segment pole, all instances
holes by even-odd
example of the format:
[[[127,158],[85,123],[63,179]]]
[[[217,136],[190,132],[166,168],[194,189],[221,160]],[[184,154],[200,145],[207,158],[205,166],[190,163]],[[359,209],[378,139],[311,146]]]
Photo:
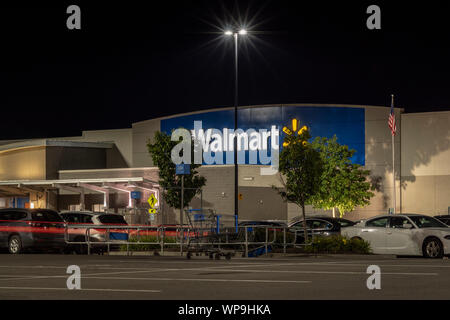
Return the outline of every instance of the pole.
[[[393,179],[393,214],[397,213],[396,212],[396,191],[395,172],[395,136],[396,135],[392,134],[392,163],[393,169],[392,167]],[[394,105],[394,96],[392,93],[391,98],[391,106],[393,109]]]
[[[238,109],[238,33],[234,31],[234,36],[235,58],[235,77],[234,100],[234,125],[235,129],[234,144],[234,189],[235,215],[238,216],[238,174],[237,151],[237,140],[236,131],[238,128],[238,119],[237,115]]]
[[[181,232],[180,251],[180,255],[184,254],[183,253],[183,249],[184,231],[183,226],[184,226],[183,222],[183,218],[184,200],[184,175],[182,175],[181,178],[181,196],[180,215],[180,222]]]

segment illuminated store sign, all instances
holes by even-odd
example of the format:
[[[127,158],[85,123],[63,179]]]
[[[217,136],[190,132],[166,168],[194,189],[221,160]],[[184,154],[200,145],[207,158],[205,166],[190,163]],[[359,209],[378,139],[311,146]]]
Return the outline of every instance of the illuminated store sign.
[[[271,168],[261,168],[261,175],[271,175],[278,172],[279,154],[279,129],[273,124],[270,130],[264,129],[256,130],[252,128],[246,130],[225,128],[221,130],[213,128],[203,129],[202,121],[194,121],[194,128],[190,133],[187,129],[181,128],[174,130],[171,135],[173,141],[182,141],[176,145],[172,151],[172,161],[176,164],[186,163],[191,164],[191,143],[194,143],[194,164],[200,164],[204,163],[209,165],[216,164],[234,164],[234,140],[237,136],[237,164],[254,164],[271,165]],[[246,154],[248,157],[248,163],[246,160]],[[270,148],[270,155],[267,153]]]
[[[353,162],[365,166],[365,109],[356,107],[344,107],[332,106],[320,107],[303,105],[301,106],[274,106],[243,108],[238,110],[238,134],[238,163],[252,165],[271,165],[277,156],[272,156],[272,148],[279,153],[283,147],[283,141],[286,134],[285,128],[297,132],[306,126],[312,138],[319,137],[330,137],[337,136],[339,143],[347,145],[357,151],[352,158]],[[160,130],[169,135],[178,128],[185,128],[189,136],[195,136],[199,143],[202,150],[203,164],[219,165],[224,164],[230,164],[230,159],[234,159],[233,150],[234,144],[230,142],[230,135],[234,138],[234,109],[204,112],[167,118],[160,121]],[[291,119],[298,119],[300,123],[293,124]],[[276,131],[272,131],[274,126]]]

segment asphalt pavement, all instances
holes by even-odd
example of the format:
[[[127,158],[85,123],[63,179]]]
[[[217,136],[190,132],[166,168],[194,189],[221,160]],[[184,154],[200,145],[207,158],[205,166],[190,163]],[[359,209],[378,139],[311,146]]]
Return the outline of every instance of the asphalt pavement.
[[[211,260],[203,256],[195,256],[190,260],[177,256],[101,256],[30,254],[18,255],[0,254],[0,300],[11,299],[141,299],[198,300],[235,299],[249,300],[349,299],[450,299],[450,260],[446,259],[401,258],[377,256],[354,256],[350,255],[322,256],[293,256],[270,258],[233,258],[229,260]],[[67,286],[68,277],[67,268],[71,265],[79,266],[81,273],[80,283],[82,288],[69,290]],[[380,289],[368,289],[367,280],[372,275],[366,272],[370,265],[378,266],[380,271]]]

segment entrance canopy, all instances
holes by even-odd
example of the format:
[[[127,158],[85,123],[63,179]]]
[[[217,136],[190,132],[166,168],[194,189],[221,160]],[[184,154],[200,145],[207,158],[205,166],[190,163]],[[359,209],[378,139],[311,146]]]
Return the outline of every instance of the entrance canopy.
[[[36,207],[32,200],[37,201],[42,198],[45,202],[45,207],[49,208],[49,199],[48,192],[57,190],[58,194],[62,193],[67,194],[79,194],[80,198],[80,206],[84,211],[85,207],[85,193],[98,193],[103,194],[103,205],[105,209],[109,209],[109,196],[110,192],[119,193],[128,193],[128,207],[133,207],[133,201],[131,197],[131,192],[140,190],[147,191],[154,193],[159,203],[159,184],[143,177],[118,177],[114,178],[98,178],[42,180],[12,180],[0,181],[0,197],[24,197],[29,196],[31,207]],[[38,203],[37,207],[43,207],[43,205]]]

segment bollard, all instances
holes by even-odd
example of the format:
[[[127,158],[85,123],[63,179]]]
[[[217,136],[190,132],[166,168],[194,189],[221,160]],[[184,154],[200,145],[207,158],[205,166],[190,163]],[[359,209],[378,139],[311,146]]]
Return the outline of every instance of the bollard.
[[[286,251],[286,228],[283,228],[283,252],[285,255]]]
[[[106,240],[107,242],[107,252],[109,256],[110,253],[110,230],[108,227],[107,232]]]
[[[88,250],[87,254],[90,255],[90,228],[88,228],[87,231],[88,237],[87,235],[87,240]]]
[[[249,258],[248,257],[248,238],[247,227],[245,227],[245,257]]]
[[[265,232],[266,230],[265,235],[265,255],[268,256],[268,227],[264,228],[266,229]]]
[[[127,256],[129,256],[129,241],[127,241]],[[129,238],[129,229],[127,229],[127,232]]]

